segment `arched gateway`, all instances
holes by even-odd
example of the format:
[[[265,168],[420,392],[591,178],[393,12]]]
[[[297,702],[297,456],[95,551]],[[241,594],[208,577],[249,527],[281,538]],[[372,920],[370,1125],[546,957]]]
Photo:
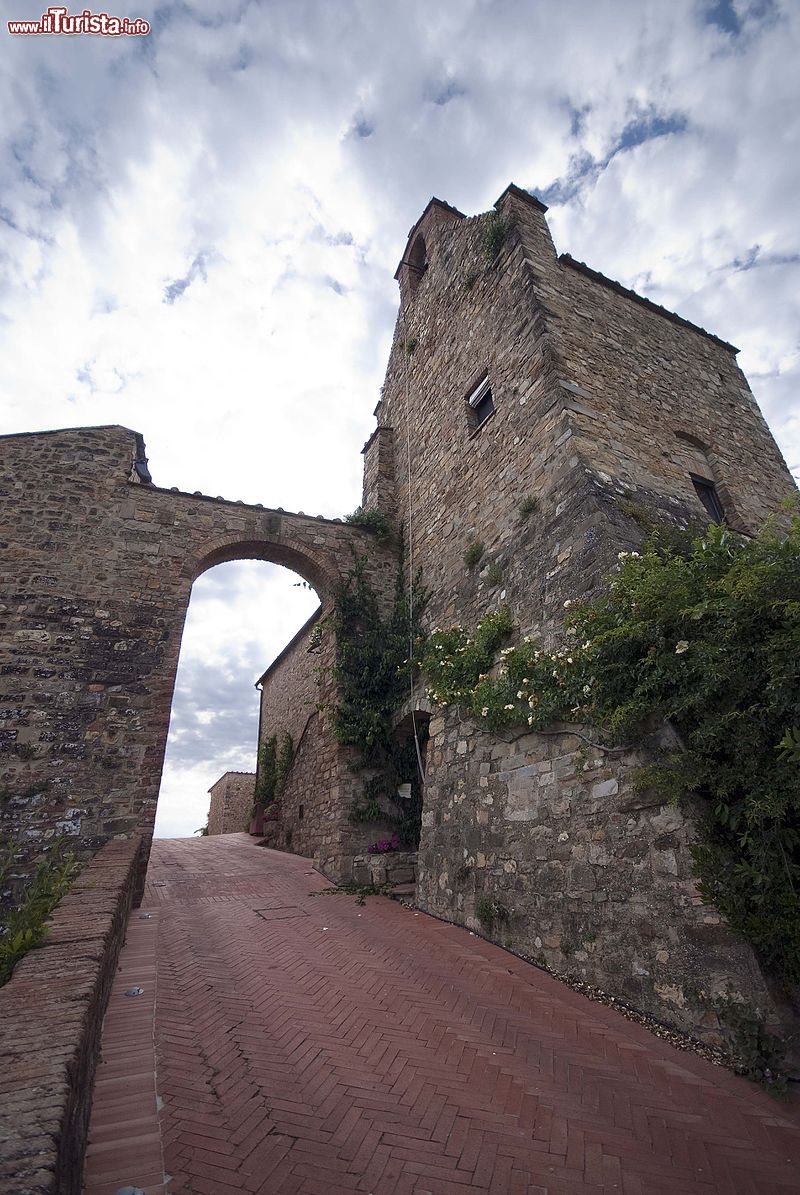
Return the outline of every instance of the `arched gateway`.
[[[337,581],[353,568],[353,551],[368,558],[372,582],[380,592],[393,585],[397,561],[368,531],[344,523],[159,488],[148,480],[142,436],[123,427],[111,426],[0,437],[0,497],[4,511],[0,571],[0,785],[5,797],[0,814],[12,825],[24,859],[38,853],[46,839],[65,832],[80,851],[92,852],[110,837],[144,834],[143,867],[152,833],[182,631],[193,581],[209,567],[230,560],[256,558],[291,567],[316,587],[325,608]],[[353,834],[344,794],[353,784],[345,758],[331,744],[334,801],[328,800],[327,853],[341,873]]]

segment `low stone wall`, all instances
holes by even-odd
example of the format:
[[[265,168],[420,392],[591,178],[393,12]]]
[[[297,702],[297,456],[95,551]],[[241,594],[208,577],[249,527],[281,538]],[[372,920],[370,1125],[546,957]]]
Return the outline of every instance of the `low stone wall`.
[[[417,851],[393,851],[384,853],[357,855],[353,861],[353,881],[358,884],[371,884],[376,887],[412,884],[416,882],[417,870]]]
[[[95,1072],[103,1018],[132,901],[141,839],[109,842],[91,859],[52,915],[46,941],[18,963],[12,978],[0,991],[0,1195],[79,1195]]]

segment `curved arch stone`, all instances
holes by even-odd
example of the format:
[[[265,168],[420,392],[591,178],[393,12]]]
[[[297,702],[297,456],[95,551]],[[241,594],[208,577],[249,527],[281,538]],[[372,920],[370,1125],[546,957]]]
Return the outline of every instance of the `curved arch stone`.
[[[152,833],[182,632],[193,581],[205,570],[226,561],[253,557],[293,568],[317,589],[324,607],[330,605],[336,583],[352,569],[354,554],[367,556],[371,581],[381,593],[390,594],[398,566],[394,553],[364,529],[341,522],[157,487],[143,482],[135,465],[145,457],[142,437],[126,428],[111,426],[0,437],[0,491],[5,505],[0,597],[4,633],[0,645],[0,786],[10,794],[1,812],[31,857],[55,834],[68,834],[80,853],[93,851],[108,839],[143,832],[147,851]],[[347,766],[341,752],[331,746],[333,789]],[[344,795],[333,821],[341,821],[340,841],[346,841]]]

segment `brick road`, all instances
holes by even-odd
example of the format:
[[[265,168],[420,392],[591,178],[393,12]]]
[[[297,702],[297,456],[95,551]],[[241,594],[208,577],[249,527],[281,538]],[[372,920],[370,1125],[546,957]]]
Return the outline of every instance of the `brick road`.
[[[206,839],[155,842],[144,906],[132,919],[118,984],[106,1022],[87,1161],[86,1195],[112,1195],[124,1184],[140,1185],[151,1195],[269,1193],[409,1195],[620,1193],[627,1195],[800,1192],[800,1126],[793,1107],[777,1103],[750,1084],[654,1038],[646,1031],[478,938],[383,898],[369,898],[363,908],[343,894],[311,896],[329,887],[303,859],[263,850],[242,834]],[[135,1000],[122,992],[138,981],[146,992]],[[153,1077],[152,996],[157,1071]],[[168,1182],[162,1187],[161,1148]]]

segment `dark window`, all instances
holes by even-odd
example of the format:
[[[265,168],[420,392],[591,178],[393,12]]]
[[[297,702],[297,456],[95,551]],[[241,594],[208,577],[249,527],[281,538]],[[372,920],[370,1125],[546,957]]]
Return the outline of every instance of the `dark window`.
[[[467,399],[469,411],[471,428],[475,430],[481,426],[495,410],[490,383],[488,377],[483,378],[470,394]]]
[[[420,234],[415,239],[409,250],[407,262],[409,270],[409,281],[412,295],[415,291],[428,266],[427,250],[424,237]]]
[[[691,474],[690,476],[697,495],[712,522],[717,523],[723,522],[725,517],[724,511],[714,483],[708,479]]]
[[[304,814],[304,805],[301,803],[298,808],[298,820],[303,820]]]

